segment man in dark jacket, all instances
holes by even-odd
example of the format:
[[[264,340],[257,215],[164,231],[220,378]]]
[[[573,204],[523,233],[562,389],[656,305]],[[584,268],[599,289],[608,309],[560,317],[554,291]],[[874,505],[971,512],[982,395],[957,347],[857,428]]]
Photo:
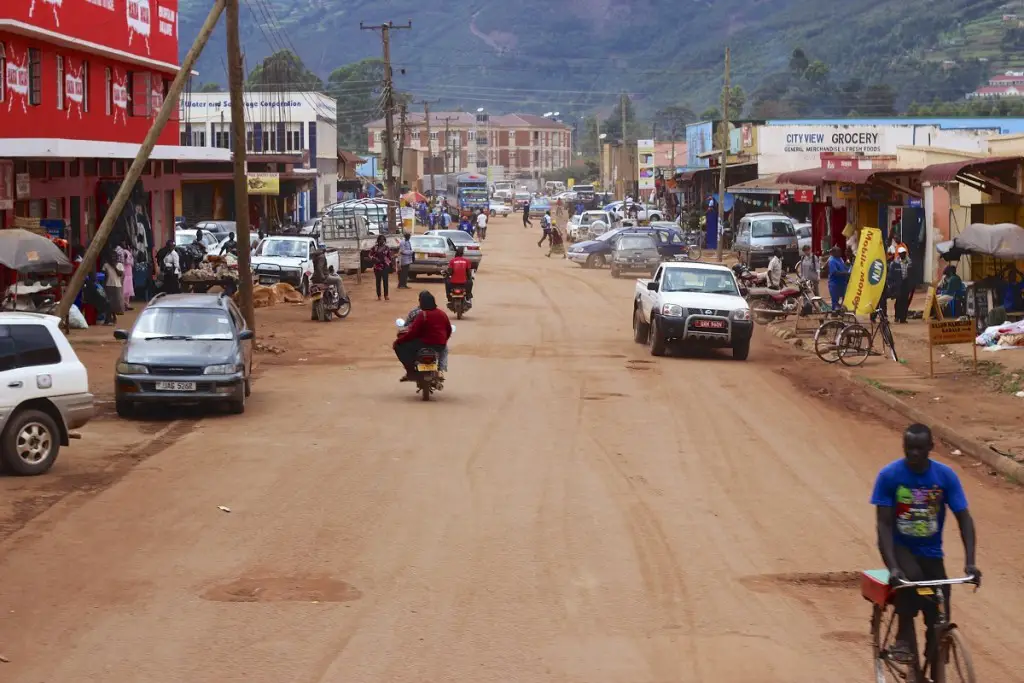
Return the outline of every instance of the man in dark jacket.
[[[428,291],[423,291],[419,294],[420,312],[395,341],[393,345],[396,355],[407,371],[400,381],[415,381],[417,376],[416,359],[418,352],[424,348],[432,348],[440,354],[445,354],[447,343],[452,333],[452,326],[446,313],[438,308],[432,294]]]

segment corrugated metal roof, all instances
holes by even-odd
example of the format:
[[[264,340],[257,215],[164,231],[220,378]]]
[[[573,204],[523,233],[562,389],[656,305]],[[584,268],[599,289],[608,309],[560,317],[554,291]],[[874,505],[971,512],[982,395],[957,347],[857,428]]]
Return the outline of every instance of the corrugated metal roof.
[[[790,183],[782,183],[778,181],[778,174],[763,177],[737,184],[727,188],[728,192],[739,194],[776,194],[784,190],[814,190],[815,186]]]
[[[922,170],[920,178],[922,182],[939,183],[947,183],[956,181],[957,176],[963,173],[982,170],[988,167],[1003,165],[1018,164],[1024,162],[1024,157],[1014,156],[1007,157],[993,157],[982,159],[972,159],[931,165]]]
[[[898,175],[917,174],[921,169],[860,169],[840,168],[834,169],[816,168],[780,173],[776,182],[812,186],[819,186],[827,182],[835,182],[855,184],[868,184],[874,176],[883,175]]]

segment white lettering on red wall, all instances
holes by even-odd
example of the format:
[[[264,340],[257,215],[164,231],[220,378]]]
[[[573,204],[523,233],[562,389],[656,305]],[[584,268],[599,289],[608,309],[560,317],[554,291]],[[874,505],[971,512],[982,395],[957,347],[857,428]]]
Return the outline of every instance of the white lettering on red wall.
[[[77,109],[79,119],[82,119],[82,107],[84,100],[84,81],[83,74],[84,64],[80,64],[77,71],[73,70],[69,60],[65,74],[65,95],[68,102],[66,118],[70,118],[73,107]]]
[[[151,22],[152,18],[149,0],[127,0],[126,7],[126,11],[127,23],[129,31],[129,46],[131,46],[135,35],[140,35],[145,41],[147,55],[150,53],[150,47],[149,38],[151,34]]]
[[[159,30],[160,34],[172,37],[176,36],[177,18],[177,12],[166,7],[158,6]]]
[[[116,10],[115,9],[114,0],[85,0],[86,3],[112,12]]]
[[[58,10],[63,4],[63,0],[31,0],[31,4],[29,10],[29,16],[33,18],[37,2],[41,2],[43,4],[51,5],[56,24],[59,28],[60,24]]]
[[[22,112],[27,114],[27,104],[29,89],[28,56],[26,48],[20,61],[17,60],[15,51],[12,46],[9,51],[9,56],[6,63],[6,86],[8,101],[8,113],[12,109],[16,96],[20,101]]]

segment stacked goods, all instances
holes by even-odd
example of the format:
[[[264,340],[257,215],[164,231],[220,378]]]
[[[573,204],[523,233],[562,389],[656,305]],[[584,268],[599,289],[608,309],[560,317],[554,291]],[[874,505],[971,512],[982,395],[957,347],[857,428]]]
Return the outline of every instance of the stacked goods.
[[[268,307],[282,302],[287,303],[303,303],[304,299],[301,293],[288,283],[278,283],[272,286],[256,285],[253,290],[253,300],[255,308]]]

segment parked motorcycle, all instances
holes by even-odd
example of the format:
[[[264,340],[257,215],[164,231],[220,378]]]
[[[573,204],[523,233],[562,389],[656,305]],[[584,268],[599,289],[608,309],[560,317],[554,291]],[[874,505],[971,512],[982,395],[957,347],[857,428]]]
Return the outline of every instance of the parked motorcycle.
[[[765,287],[767,284],[767,273],[758,273],[749,269],[747,266],[741,263],[738,263],[731,267],[739,283],[741,295],[746,296],[749,289],[757,287]]]
[[[416,364],[417,376],[416,380],[417,390],[421,395],[423,401],[429,401],[431,394],[443,390],[444,386],[444,377],[440,372],[440,360],[439,353],[433,349],[426,348],[421,350],[417,353]],[[400,334],[406,325],[406,321],[399,317],[395,322]],[[452,325],[452,335],[456,328]]]
[[[753,318],[756,323],[764,325],[783,317],[796,314],[800,311],[800,298],[802,294],[801,289],[797,286],[788,285],[784,283],[781,289],[773,289],[765,287],[749,287],[745,297],[753,314]]]
[[[347,297],[341,297],[336,287],[325,283],[313,283],[310,287],[309,293],[311,301],[311,319],[326,322],[335,317],[342,319],[346,318],[351,312],[351,300]]]

